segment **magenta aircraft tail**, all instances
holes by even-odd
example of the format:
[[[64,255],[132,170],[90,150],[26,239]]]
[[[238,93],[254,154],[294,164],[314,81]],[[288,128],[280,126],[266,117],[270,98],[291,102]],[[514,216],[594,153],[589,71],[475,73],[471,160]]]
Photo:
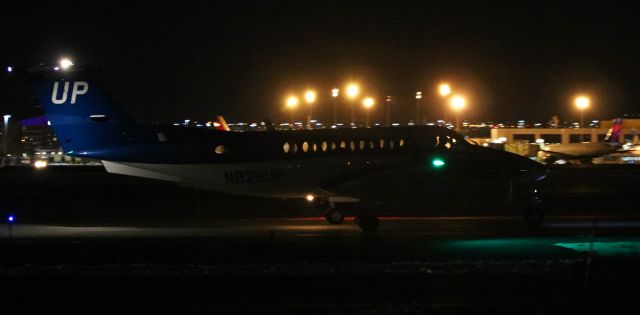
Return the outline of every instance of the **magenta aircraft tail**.
[[[223,131],[230,131],[230,129],[226,122],[226,121],[223,116],[219,115],[217,117],[216,115],[216,120],[213,124],[215,129]]]
[[[613,124],[612,126],[607,133],[605,140],[605,141],[613,143],[620,143],[620,135],[622,128],[622,118],[617,118],[613,119]]]

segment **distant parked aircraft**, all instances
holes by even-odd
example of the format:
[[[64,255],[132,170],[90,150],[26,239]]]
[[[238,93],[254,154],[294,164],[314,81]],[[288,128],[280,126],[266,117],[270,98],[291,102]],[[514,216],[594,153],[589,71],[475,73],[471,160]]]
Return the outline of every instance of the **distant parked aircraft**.
[[[544,148],[539,151],[539,157],[548,164],[552,164],[561,159],[568,160],[579,161],[583,163],[591,163],[593,158],[617,152],[622,152],[626,151],[623,147],[619,140],[622,123],[622,118],[616,118],[612,127],[608,132],[604,142],[592,143],[581,143],[555,144],[545,145]]]

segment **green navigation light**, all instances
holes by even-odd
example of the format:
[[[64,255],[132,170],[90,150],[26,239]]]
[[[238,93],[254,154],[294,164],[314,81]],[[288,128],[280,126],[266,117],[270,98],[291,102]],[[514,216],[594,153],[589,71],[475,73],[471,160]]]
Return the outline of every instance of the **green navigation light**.
[[[442,159],[438,158],[436,158],[432,160],[432,165],[437,168],[441,167],[445,165],[445,163]]]

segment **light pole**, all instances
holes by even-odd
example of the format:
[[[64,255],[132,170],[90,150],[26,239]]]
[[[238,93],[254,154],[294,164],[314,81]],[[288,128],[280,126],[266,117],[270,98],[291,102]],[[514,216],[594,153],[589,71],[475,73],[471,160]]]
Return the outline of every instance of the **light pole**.
[[[363,105],[365,109],[366,115],[366,126],[367,128],[370,127],[370,111],[373,106],[374,106],[375,102],[373,98],[369,97],[368,97],[363,100]]]
[[[308,105],[309,109],[307,117],[307,129],[311,129],[312,106],[316,99],[316,95],[315,91],[311,90],[307,90],[304,95],[304,97]]]
[[[347,86],[347,95],[350,99],[354,99],[359,95],[359,91],[360,89],[358,85],[354,83],[352,83]],[[350,122],[352,126],[355,124],[355,110],[353,102],[351,102],[350,107],[351,112],[350,115]]]
[[[584,120],[583,116],[584,110],[588,108],[590,104],[590,100],[589,97],[585,96],[577,96],[575,100],[575,104],[578,109],[580,113],[580,142],[583,142],[583,136]]]
[[[336,126],[338,121],[338,116],[337,112],[338,104],[338,98],[340,91],[338,88],[333,88],[331,92],[332,93],[333,103],[333,125]]]
[[[299,101],[297,97],[295,96],[290,96],[286,101],[286,107],[289,111],[290,109],[290,124],[293,126],[295,122],[294,120],[295,116],[295,109],[297,108]]]
[[[385,124],[388,128],[391,124],[391,120],[390,117],[392,101],[392,96],[387,96],[385,100],[386,106],[386,124]]]
[[[460,130],[460,113],[464,108],[466,106],[466,102],[464,98],[461,96],[454,96],[451,100],[451,107],[455,113],[456,115],[456,130]]]
[[[443,121],[446,121],[447,112],[446,99],[452,92],[450,85],[446,83],[439,84],[438,91],[441,97],[445,99],[445,102],[443,102],[444,106],[443,107],[443,115],[442,117]]]
[[[5,157],[8,153],[8,140],[9,142],[8,133],[8,126],[9,120],[11,117],[11,115],[7,114],[6,114],[3,116],[4,120],[4,142],[3,153]]]
[[[415,96],[416,102],[416,117],[415,124],[416,126],[419,125],[420,119],[420,102],[422,98],[422,93],[421,91],[417,91]]]

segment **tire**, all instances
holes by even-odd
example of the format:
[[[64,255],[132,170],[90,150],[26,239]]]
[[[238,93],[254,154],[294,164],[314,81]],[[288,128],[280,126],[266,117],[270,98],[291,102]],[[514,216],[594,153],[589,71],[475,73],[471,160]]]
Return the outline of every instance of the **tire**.
[[[324,214],[325,219],[328,223],[333,225],[342,223],[344,220],[344,215],[341,211],[334,209],[330,209]]]
[[[365,232],[372,232],[377,230],[379,223],[379,221],[377,217],[373,215],[361,215],[356,219],[356,223],[360,228],[362,230]]]
[[[542,223],[544,219],[544,215],[540,208],[538,207],[532,207],[527,210],[525,214],[525,221],[530,227],[535,228],[539,227]]]

